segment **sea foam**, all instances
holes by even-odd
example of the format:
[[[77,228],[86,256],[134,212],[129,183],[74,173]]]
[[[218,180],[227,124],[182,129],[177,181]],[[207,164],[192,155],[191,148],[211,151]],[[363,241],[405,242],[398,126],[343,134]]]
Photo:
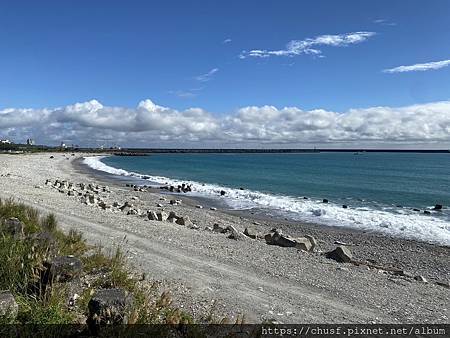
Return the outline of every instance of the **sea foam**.
[[[296,220],[330,226],[347,227],[367,231],[377,232],[392,236],[407,238],[446,245],[450,245],[450,223],[436,215],[425,215],[406,209],[400,209],[395,212],[391,210],[378,209],[371,207],[361,207],[344,209],[341,205],[331,203],[324,203],[320,200],[312,199],[306,199],[296,197],[270,194],[249,190],[243,190],[206,183],[191,181],[183,181],[161,176],[149,176],[112,167],[107,165],[100,160],[106,156],[94,156],[84,158],[84,163],[94,169],[116,175],[132,177],[149,181],[161,185],[171,185],[192,184],[193,190],[189,195],[223,200],[231,209],[243,210],[255,208],[260,208],[279,215],[289,217]],[[226,191],[226,198],[218,196],[221,190]]]

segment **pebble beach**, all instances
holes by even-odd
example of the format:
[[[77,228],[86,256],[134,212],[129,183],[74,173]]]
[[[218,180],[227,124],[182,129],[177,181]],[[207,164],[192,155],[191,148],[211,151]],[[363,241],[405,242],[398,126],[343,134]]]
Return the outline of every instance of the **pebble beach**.
[[[144,274],[171,292],[177,304],[195,316],[206,316],[211,313],[232,318],[244,316],[247,323],[258,323],[266,321],[286,323],[449,323],[450,247],[408,239],[394,238],[374,232],[359,231],[346,228],[296,222],[257,216],[244,211],[234,212],[213,207],[184,193],[172,193],[158,187],[138,186],[94,171],[81,164],[81,159],[88,154],[74,153],[40,153],[19,155],[0,155],[0,199],[11,198],[55,215],[63,229],[67,231],[73,228],[82,232],[89,243],[103,245],[106,249],[120,246],[127,256],[127,260],[137,274]],[[342,247],[349,259],[335,260],[329,253]]]

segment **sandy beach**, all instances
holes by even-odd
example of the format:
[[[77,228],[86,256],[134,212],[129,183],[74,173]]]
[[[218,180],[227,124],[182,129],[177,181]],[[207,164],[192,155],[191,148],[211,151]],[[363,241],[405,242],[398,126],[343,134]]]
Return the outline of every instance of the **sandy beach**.
[[[171,291],[176,302],[186,310],[196,316],[217,315],[233,318],[244,314],[247,322],[256,323],[269,320],[287,323],[449,323],[450,298],[448,284],[450,280],[449,247],[347,229],[281,221],[221,210],[210,210],[206,205],[200,209],[195,206],[202,203],[183,194],[172,195],[157,190],[135,191],[121,182],[84,168],[80,163],[83,154],[40,153],[31,155],[0,155],[0,198],[13,198],[46,212],[55,214],[62,228],[67,231],[72,228],[82,231],[88,243],[100,243],[108,249],[119,245],[125,251],[129,262],[139,273],[144,273],[151,279],[162,282],[164,287]],[[117,208],[102,209],[96,205],[85,205],[79,195],[69,196],[65,191],[61,192],[45,181],[65,180],[74,184],[83,183],[109,187],[100,196],[109,204],[129,202],[137,209],[170,212],[189,217],[197,227],[190,227],[168,222],[155,221],[139,215],[128,215]],[[273,228],[279,228],[293,237],[312,235],[317,241],[317,248],[312,252],[266,244],[263,236]],[[353,254],[353,259],[365,264],[339,263],[325,257],[324,253],[335,248],[337,242],[346,245]],[[259,234],[261,238],[251,239],[243,235],[237,240],[228,238],[229,234],[213,232],[212,227],[216,223],[223,227],[231,225],[241,233],[248,227]],[[181,205],[170,205],[170,199],[182,199]],[[403,275],[391,273],[394,269],[404,271]],[[427,282],[418,280],[421,275]]]

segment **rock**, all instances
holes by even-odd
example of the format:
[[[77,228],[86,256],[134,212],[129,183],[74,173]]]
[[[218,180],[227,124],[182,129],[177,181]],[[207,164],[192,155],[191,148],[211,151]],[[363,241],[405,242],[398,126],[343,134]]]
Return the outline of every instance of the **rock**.
[[[81,260],[71,255],[67,256],[61,256],[53,258],[51,261],[45,263],[47,270],[46,276],[45,280],[51,282],[67,282],[72,280],[77,277],[81,276],[83,267]]]
[[[46,252],[48,256],[56,254],[58,250],[58,246],[57,242],[51,233],[47,232],[40,232],[32,234],[31,236],[27,236],[27,240],[31,241],[34,247],[36,247],[41,251]]]
[[[422,213],[429,215],[431,214],[431,212],[427,210],[426,210]]]
[[[210,207],[210,210],[215,211],[218,209],[215,207]]]
[[[312,251],[312,245],[311,240],[305,237],[301,237],[299,238],[295,238],[294,240],[296,243],[295,247],[298,249],[305,251]]]
[[[328,203],[329,202],[328,199],[323,199],[323,203]]]
[[[417,281],[424,283],[428,283],[427,279],[424,277],[420,275],[416,276],[413,278]]]
[[[436,281],[436,284],[443,287],[448,288],[450,288],[450,282],[448,281]]]
[[[217,223],[216,222],[213,226],[213,231],[216,232],[221,233],[225,233],[227,232],[227,228],[224,227]]]
[[[196,208],[201,209],[204,207],[201,205],[196,205]]]
[[[163,205],[159,203],[157,203],[157,207],[163,207]]]
[[[332,259],[338,262],[343,263],[348,263],[352,261],[352,255],[350,251],[347,247],[343,246],[339,246],[333,250],[325,254],[326,258]]]
[[[316,240],[313,236],[309,235],[305,235],[304,237],[308,239],[310,242],[311,246],[310,251],[313,251],[317,246],[317,242]]]
[[[324,215],[326,214],[326,210],[322,209],[313,209],[312,212],[314,216],[319,216]]]
[[[14,322],[17,316],[18,312],[18,305],[14,297],[10,291],[8,290],[2,290],[4,291],[0,291],[0,322],[3,324],[9,324]]]
[[[228,229],[226,230],[230,232],[230,236],[229,234],[228,238],[236,240],[244,239],[242,235],[234,226],[230,225],[226,228]]]
[[[128,210],[127,215],[138,215],[139,213],[137,209],[131,208],[132,209]]]
[[[183,217],[178,217],[176,221],[177,224],[187,226],[192,226],[193,223],[190,221],[189,217],[185,216],[181,216]]]
[[[95,204],[96,202],[95,196],[93,195],[88,195],[87,198],[87,202],[90,204]]]
[[[165,211],[159,211],[161,212],[157,212],[157,220],[160,221],[166,221],[168,217],[167,213],[163,212]]]
[[[122,211],[124,211],[129,208],[133,207],[133,205],[127,201],[124,204],[118,208]]]
[[[6,232],[12,236],[16,239],[21,239],[25,236],[24,234],[25,228],[25,224],[22,223],[19,219],[15,217],[11,217],[4,221],[4,225]]]
[[[98,204],[98,206],[104,210],[111,208],[111,206],[106,203],[107,202],[101,201]]]
[[[70,196],[74,196],[75,194],[76,193],[72,190],[68,191],[67,195]]]
[[[393,275],[406,277],[411,278],[413,278],[413,275],[403,270],[396,270],[392,271]]]
[[[272,231],[264,236],[267,244],[271,245],[275,245],[283,247],[295,247],[302,250],[307,251],[311,251],[312,245],[310,239],[304,237],[296,238],[283,234],[281,229],[272,229]]]
[[[105,289],[97,290],[89,302],[88,305],[89,312],[87,322],[89,328],[93,331],[98,330],[99,326],[110,324],[128,324],[129,317],[133,302],[132,296],[125,289],[114,288],[116,289]]]
[[[20,239],[24,237],[24,233],[25,225],[17,218],[9,218],[2,223],[4,223],[4,227],[7,233],[11,235],[12,237],[16,239]]]
[[[154,221],[158,220],[158,216],[157,216],[156,212],[152,211],[148,211],[147,214],[149,220],[154,220]]]
[[[222,196],[226,195],[226,191],[222,190],[220,192],[221,197]]]
[[[258,236],[255,230],[253,229],[245,228],[244,233],[243,231],[244,235],[245,235],[250,238],[255,239],[258,237]]]
[[[342,208],[347,209],[349,207],[347,205],[343,205]]]
[[[432,209],[435,210],[442,210],[443,209],[443,205],[440,204],[436,204],[434,208]]]
[[[420,212],[420,209],[414,208],[411,210],[418,212]]]
[[[171,199],[169,203],[172,205],[177,205],[178,204],[177,201],[172,199],[172,201]]]

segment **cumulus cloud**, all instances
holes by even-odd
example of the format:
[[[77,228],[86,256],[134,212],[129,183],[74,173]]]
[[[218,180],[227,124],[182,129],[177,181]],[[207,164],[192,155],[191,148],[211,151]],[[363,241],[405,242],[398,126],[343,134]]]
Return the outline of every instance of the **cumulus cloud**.
[[[394,68],[388,69],[383,70],[383,72],[388,73],[400,73],[404,72],[421,71],[436,70],[447,66],[450,65],[450,60],[444,60],[442,61],[431,62],[425,63],[420,63],[412,65],[406,66],[399,66]]]
[[[277,50],[256,49],[248,51],[243,50],[239,57],[243,59],[250,57],[266,58],[273,56],[287,56],[291,57],[303,54],[309,54],[321,56],[322,52],[318,47],[323,46],[344,47],[353,44],[357,44],[365,41],[376,34],[375,32],[360,31],[358,32],[353,32],[344,34],[332,35],[322,35],[302,40],[292,40],[286,45],[285,49]]]
[[[242,108],[230,114],[217,115],[200,108],[192,108],[182,111],[160,106],[149,100],[143,100],[134,108],[104,106],[96,100],[52,109],[18,109],[12,108],[0,110],[0,137],[10,138],[17,142],[23,142],[30,137],[35,138],[39,144],[58,144],[62,141],[87,146],[95,146],[101,144],[147,147],[250,147],[254,146],[281,147],[344,146],[348,147],[375,146],[401,147],[405,145],[420,145],[424,147],[448,147],[450,143],[450,101],[445,101],[402,107],[375,107],[360,109],[351,109],[345,112],[335,112],[322,109],[304,110],[297,107],[251,106]]]
[[[195,77],[195,79],[201,82],[206,82],[210,80],[214,74],[218,72],[220,70],[217,68],[213,68],[208,72],[206,73]]]

